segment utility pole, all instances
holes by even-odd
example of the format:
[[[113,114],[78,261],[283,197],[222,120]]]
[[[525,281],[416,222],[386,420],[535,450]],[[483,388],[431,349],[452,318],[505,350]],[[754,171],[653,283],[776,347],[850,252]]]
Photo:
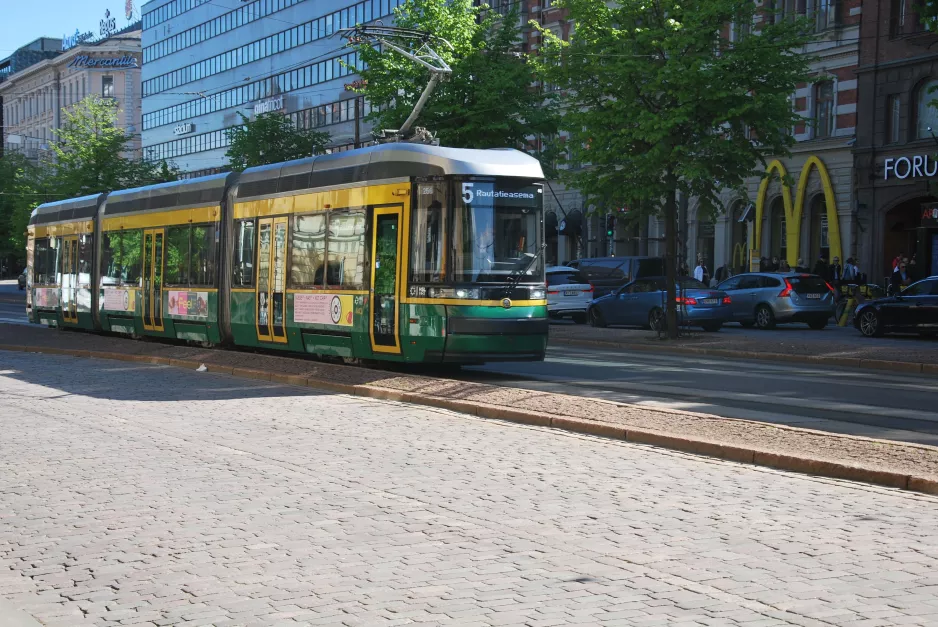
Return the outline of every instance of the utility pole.
[[[361,97],[356,95],[354,104],[355,108],[354,117],[355,115],[354,138],[354,148],[356,149],[361,146],[360,137],[361,100]]]

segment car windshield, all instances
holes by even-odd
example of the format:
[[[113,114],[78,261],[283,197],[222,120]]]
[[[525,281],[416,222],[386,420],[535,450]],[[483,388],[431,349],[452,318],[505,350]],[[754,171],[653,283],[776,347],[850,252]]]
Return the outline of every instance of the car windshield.
[[[539,185],[515,185],[506,181],[459,181],[453,228],[454,258],[454,281],[459,282],[502,282],[524,271],[521,281],[544,281],[543,256],[538,255],[541,247],[542,191]]]

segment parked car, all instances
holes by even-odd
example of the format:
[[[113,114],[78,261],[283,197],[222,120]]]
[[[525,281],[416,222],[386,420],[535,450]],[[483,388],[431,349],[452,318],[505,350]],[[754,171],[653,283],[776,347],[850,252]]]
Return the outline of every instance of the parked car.
[[[889,332],[909,332],[930,335],[938,334],[938,276],[933,276],[908,286],[898,294],[864,303],[859,306],[854,315],[854,325],[864,336],[873,337]]]
[[[628,256],[626,257],[611,257],[587,258],[571,261],[567,265],[580,271],[581,275],[594,287],[594,298],[598,298],[616,290],[624,285],[640,278],[665,276],[665,259],[658,257],[646,257]]]
[[[546,269],[548,313],[551,318],[560,318],[569,317],[579,324],[585,323],[587,319],[587,310],[593,298],[593,287],[580,274],[575,268],[562,266],[553,266]]]
[[[718,287],[732,298],[732,320],[740,323],[745,327],[754,325],[761,329],[773,329],[777,324],[794,323],[807,323],[810,328],[820,330],[827,325],[835,310],[834,289],[824,279],[816,275],[789,272],[785,273],[745,273],[734,276],[720,283]]]
[[[27,282],[27,269],[24,269],[20,274],[17,279],[18,286],[19,290],[25,290]]]
[[[662,277],[650,277],[636,280],[609,294],[594,300],[589,308],[589,319],[592,326],[623,325],[648,327],[659,332],[666,327],[666,279]],[[698,326],[709,332],[718,331],[730,317],[731,298],[725,293],[709,287],[693,279],[683,278],[677,282],[679,323],[683,326]]]

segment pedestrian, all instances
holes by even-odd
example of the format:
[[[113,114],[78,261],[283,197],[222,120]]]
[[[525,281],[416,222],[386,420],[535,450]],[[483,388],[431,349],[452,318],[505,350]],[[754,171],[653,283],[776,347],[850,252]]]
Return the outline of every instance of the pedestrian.
[[[795,272],[802,273],[808,273],[808,268],[806,267],[802,258],[798,258],[796,263]]]
[[[905,261],[901,261],[895,272],[893,272],[890,284],[890,291],[894,294],[898,294],[906,287],[912,283],[912,281],[907,269],[907,265]]]
[[[817,275],[827,280],[829,276],[829,267],[826,259],[822,253],[820,253],[818,259],[816,262],[813,270],[813,274]]]
[[[905,252],[900,252],[892,261],[893,272],[897,272],[902,261],[905,256]]]
[[[843,280],[847,283],[857,283],[860,276],[859,270],[855,262],[855,258],[849,257],[846,262],[843,269]]]
[[[786,273],[791,271],[790,265],[789,264],[786,259],[782,259],[780,263],[779,271],[781,272],[785,272]]]
[[[709,286],[710,278],[710,274],[708,269],[702,256],[698,256],[698,261],[694,271],[694,279]]]
[[[728,263],[726,263],[720,267],[715,271],[714,279],[717,285],[721,283],[732,276],[732,272],[730,268]]]

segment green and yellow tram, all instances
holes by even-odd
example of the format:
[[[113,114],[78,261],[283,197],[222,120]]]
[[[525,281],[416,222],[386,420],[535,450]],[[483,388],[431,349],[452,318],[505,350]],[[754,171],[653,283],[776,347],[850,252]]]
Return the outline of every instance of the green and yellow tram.
[[[248,169],[239,174],[224,174],[43,204],[34,211],[28,229],[28,312],[31,322],[125,334],[283,350],[349,358],[439,363],[477,363],[500,360],[542,360],[548,333],[543,256],[543,173],[537,160],[516,150],[468,150],[412,144],[386,144],[357,150]]]

